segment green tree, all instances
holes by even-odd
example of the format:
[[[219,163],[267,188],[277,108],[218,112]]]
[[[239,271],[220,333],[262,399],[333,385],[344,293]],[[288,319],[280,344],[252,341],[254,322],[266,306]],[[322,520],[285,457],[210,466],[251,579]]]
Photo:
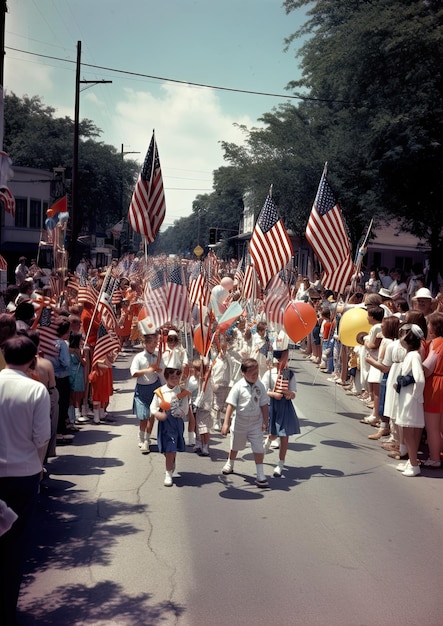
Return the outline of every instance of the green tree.
[[[79,220],[81,234],[104,231],[118,221],[126,214],[139,167],[135,161],[122,159],[121,154],[116,148],[99,141],[101,131],[89,120],[85,119],[80,121],[79,130],[80,137],[79,148]],[[56,166],[66,167],[66,177],[70,179],[72,168],[74,128],[74,122],[68,117],[60,118],[54,117],[55,110],[44,105],[38,96],[19,98],[14,93],[5,95],[5,130],[4,149],[11,155],[14,165],[52,170]]]

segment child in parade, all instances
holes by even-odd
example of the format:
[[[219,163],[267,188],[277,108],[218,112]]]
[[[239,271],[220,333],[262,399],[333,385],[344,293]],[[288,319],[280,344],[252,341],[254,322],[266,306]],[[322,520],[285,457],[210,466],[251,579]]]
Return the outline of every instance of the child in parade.
[[[227,407],[224,421],[221,432],[225,437],[230,430],[231,439],[229,457],[222,470],[222,474],[230,474],[234,472],[234,463],[239,450],[245,449],[247,441],[250,442],[256,465],[256,478],[255,482],[258,487],[268,487],[268,482],[264,473],[263,462],[264,458],[263,433],[268,427],[268,399],[265,387],[259,379],[259,367],[256,359],[248,358],[241,364],[242,377],[232,388],[226,400]],[[235,417],[231,426],[231,418],[235,409]]]
[[[173,486],[173,475],[176,465],[176,453],[185,451],[184,430],[184,423],[183,419],[188,412],[190,393],[180,387],[179,383],[182,372],[181,365],[178,359],[172,359],[164,371],[165,384],[155,390],[153,399],[150,408],[151,415],[158,420],[158,446],[159,452],[165,455],[165,472],[164,485],[168,487]]]
[[[133,406],[133,412],[138,420],[138,444],[142,454],[150,454],[150,437],[154,423],[154,419],[151,415],[150,406],[154,396],[154,391],[165,382],[163,375],[164,368],[164,364],[157,350],[159,337],[159,333],[157,329],[151,329],[143,319],[139,323],[139,329],[143,337],[144,350],[136,355],[132,361],[130,368],[131,376],[137,379],[134,395]]]
[[[226,409],[226,399],[230,390],[230,384],[232,377],[232,360],[227,350],[227,343],[224,334],[219,334],[215,340],[218,350],[217,355],[213,361],[211,370],[210,383],[212,388],[213,396],[212,414],[214,430],[220,432],[221,428],[221,423],[222,417]]]
[[[211,410],[213,398],[212,389],[208,379],[209,375],[208,367],[204,360],[197,359],[193,363],[193,368],[198,384],[198,391],[195,400],[195,416],[198,439],[198,443],[194,449],[199,452],[201,456],[209,457],[209,453],[210,431],[212,424]]]
[[[270,399],[269,414],[269,434],[265,440],[264,447],[266,453],[271,446],[271,442],[280,437],[279,461],[274,470],[274,477],[281,477],[283,470],[288,447],[289,435],[300,434],[299,420],[292,402],[296,396],[296,381],[294,373],[287,367],[288,349],[282,351],[274,349],[273,356],[276,366],[266,372],[262,379],[263,384]]]

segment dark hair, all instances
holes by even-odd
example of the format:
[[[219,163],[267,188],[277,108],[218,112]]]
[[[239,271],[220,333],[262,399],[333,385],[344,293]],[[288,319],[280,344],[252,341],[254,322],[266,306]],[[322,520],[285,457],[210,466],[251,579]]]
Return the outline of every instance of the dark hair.
[[[402,298],[398,298],[395,302],[395,306],[400,310],[403,312],[407,312],[409,310],[409,306],[408,302],[404,299]]]
[[[168,379],[172,372],[174,372],[178,371],[182,372],[182,368],[177,368],[165,367],[164,373],[164,377]]]
[[[421,344],[421,339],[410,329],[408,329],[405,335],[401,337],[402,342],[405,343],[409,350],[407,351],[412,351],[417,350],[420,348]]]
[[[383,320],[385,312],[383,308],[379,306],[374,306],[367,309],[367,314],[377,321],[377,322],[381,322]]]
[[[38,349],[40,342],[40,336],[38,331],[29,329],[26,333],[26,334],[33,342]]]
[[[69,347],[73,349],[77,349],[80,348],[80,343],[82,338],[82,334],[80,333],[71,333],[69,339]]]
[[[32,319],[35,315],[35,310],[33,305],[29,302],[22,302],[18,304],[14,313],[16,320],[25,321]]]
[[[243,373],[250,369],[258,367],[258,363],[256,359],[252,358],[248,358],[244,360],[243,360],[241,364],[241,372]]]
[[[70,327],[70,320],[64,317],[62,317],[57,320],[57,325],[56,332],[59,337],[63,336],[65,333],[69,331]]]
[[[33,360],[37,353],[37,348],[33,341],[28,337],[24,335],[16,335],[6,340],[2,347],[5,361],[8,365],[15,365],[19,366],[27,364]]]

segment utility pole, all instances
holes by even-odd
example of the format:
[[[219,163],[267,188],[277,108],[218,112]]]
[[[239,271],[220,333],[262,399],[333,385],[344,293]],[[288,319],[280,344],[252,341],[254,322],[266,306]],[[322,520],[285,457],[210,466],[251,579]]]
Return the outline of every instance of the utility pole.
[[[74,136],[73,155],[72,178],[71,201],[71,237],[68,248],[69,259],[69,263],[71,270],[75,270],[75,252],[76,244],[81,228],[81,215],[79,210],[78,193],[79,189],[78,180],[79,146],[79,132],[80,84],[107,84],[113,82],[109,80],[92,81],[80,80],[81,64],[81,41],[77,41],[77,57],[76,68],[75,91],[74,124]]]

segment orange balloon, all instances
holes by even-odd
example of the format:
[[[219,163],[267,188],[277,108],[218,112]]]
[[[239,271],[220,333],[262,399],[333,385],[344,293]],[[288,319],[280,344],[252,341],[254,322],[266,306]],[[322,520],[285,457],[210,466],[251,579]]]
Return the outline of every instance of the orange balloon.
[[[291,301],[287,306],[284,312],[283,319],[283,324],[286,332],[293,342],[296,343],[303,339],[312,331],[316,324],[317,318],[316,310],[308,303]]]
[[[51,217],[50,218],[54,217],[55,213],[54,209],[51,207],[47,209],[46,213],[47,217]]]
[[[162,409],[164,411],[169,411],[171,408],[171,404],[165,400],[162,400],[160,403],[160,409]]]

